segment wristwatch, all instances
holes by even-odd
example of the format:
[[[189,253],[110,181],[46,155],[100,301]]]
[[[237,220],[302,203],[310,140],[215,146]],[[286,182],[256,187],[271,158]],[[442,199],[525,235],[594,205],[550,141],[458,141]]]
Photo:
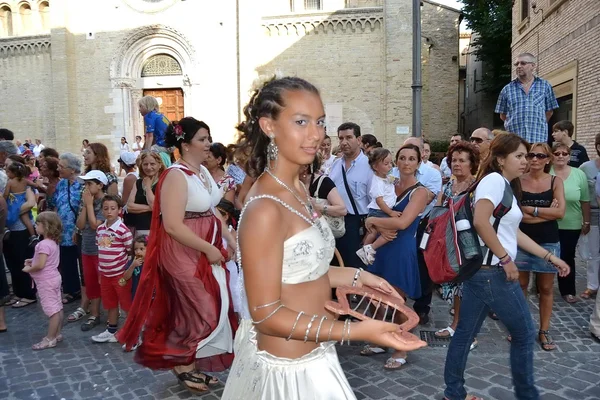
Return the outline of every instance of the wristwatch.
[[[328,205],[324,205],[323,208],[323,215],[327,215],[328,211]]]

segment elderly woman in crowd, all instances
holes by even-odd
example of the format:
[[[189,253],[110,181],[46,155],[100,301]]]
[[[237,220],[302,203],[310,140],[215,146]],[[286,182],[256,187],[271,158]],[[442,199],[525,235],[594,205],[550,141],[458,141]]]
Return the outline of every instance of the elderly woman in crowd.
[[[60,217],[63,227],[60,249],[60,270],[63,284],[64,302],[69,304],[82,296],[79,274],[78,263],[79,256],[75,225],[81,203],[81,198],[83,186],[77,179],[81,172],[81,158],[71,153],[65,153],[60,156],[58,167],[60,179],[52,196],[48,196],[47,201],[48,209],[56,211]],[[80,319],[83,315],[79,315],[74,319],[70,314],[68,321]],[[82,304],[87,308],[87,301],[82,300]]]
[[[46,157],[44,161],[40,165],[40,176],[43,178],[36,182],[36,186],[39,192],[42,193],[38,201],[38,213],[47,210],[47,203],[46,198],[53,195],[60,178],[60,175],[58,170],[59,160],[58,158],[50,157]]]
[[[460,142],[450,147],[448,151],[446,159],[448,166],[451,170],[454,178],[444,185],[438,197],[438,206],[447,206],[450,199],[458,196],[472,186],[475,181],[475,176],[480,163],[479,152],[473,144],[466,142]],[[446,283],[442,285],[442,298],[454,307],[452,309],[453,320],[449,326],[435,332],[435,337],[447,338],[453,336],[458,325],[462,295],[462,284]],[[473,350],[477,345],[476,337],[470,347]]]
[[[156,152],[144,151],[140,154],[139,161],[139,179],[137,179],[129,194],[127,204],[127,213],[125,219],[125,224],[134,230],[136,236],[141,235],[149,235],[150,229],[156,185],[160,176],[165,169],[162,159]]]

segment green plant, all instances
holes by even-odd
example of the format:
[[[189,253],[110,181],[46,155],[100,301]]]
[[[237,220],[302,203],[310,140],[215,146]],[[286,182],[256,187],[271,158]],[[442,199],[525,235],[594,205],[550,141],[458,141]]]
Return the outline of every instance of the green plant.
[[[445,140],[436,140],[430,142],[431,152],[434,153],[438,152],[437,153],[441,152],[446,153],[448,149],[450,144],[449,141]]]

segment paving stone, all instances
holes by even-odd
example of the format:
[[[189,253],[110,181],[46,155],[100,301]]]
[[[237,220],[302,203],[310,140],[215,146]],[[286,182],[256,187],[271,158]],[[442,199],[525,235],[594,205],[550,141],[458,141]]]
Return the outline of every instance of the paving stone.
[[[125,400],[170,400],[185,399],[218,400],[223,392],[222,385],[203,395],[193,395],[179,385],[169,371],[152,371],[133,363],[133,353],[126,353],[116,344],[97,345],[90,343],[90,335],[101,332],[100,328],[90,333],[81,332],[79,324],[66,324],[63,329],[66,340],[54,349],[37,352],[31,351],[31,345],[44,336],[47,324],[41,311],[33,307],[19,310],[5,309],[10,330],[0,340],[0,400],[80,399]],[[590,340],[587,321],[592,310],[592,302],[580,302],[572,306],[562,301],[556,291],[556,301],[551,324],[553,336],[559,347],[555,352],[544,352],[537,345],[534,349],[534,364],[537,383],[544,400],[600,399],[600,345]],[[387,371],[382,367],[390,353],[368,357],[358,355],[363,343],[354,343],[350,346],[338,347],[339,360],[359,400],[410,400],[439,399],[443,397],[444,384],[443,375],[447,348],[428,348],[409,354],[408,364],[395,371]],[[514,399],[509,359],[510,344],[506,340],[506,329],[497,321],[486,319],[478,336],[480,346],[469,354],[465,378],[468,392],[493,400]],[[447,304],[435,295],[430,323],[423,329],[447,326],[451,319]],[[530,296],[529,302],[534,319],[538,322],[537,298]],[[583,274],[577,273],[578,292],[585,289]],[[65,313],[73,312],[77,304],[65,306]],[[227,373],[216,374],[225,383]],[[585,273],[585,268],[578,268],[579,272]]]

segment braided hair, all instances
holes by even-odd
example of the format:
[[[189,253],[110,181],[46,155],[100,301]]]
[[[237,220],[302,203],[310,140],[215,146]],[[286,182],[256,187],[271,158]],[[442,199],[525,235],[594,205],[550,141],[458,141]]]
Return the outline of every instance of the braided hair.
[[[274,77],[267,81],[259,88],[254,90],[248,103],[243,109],[245,120],[236,127],[240,133],[237,143],[236,155],[240,159],[247,160],[243,167],[250,176],[257,177],[264,171],[267,164],[267,147],[270,141],[266,133],[262,131],[258,121],[263,117],[277,119],[281,111],[285,107],[284,96],[285,91],[307,91],[319,95],[319,91],[315,86],[303,79],[296,77],[286,77],[280,78]]]

